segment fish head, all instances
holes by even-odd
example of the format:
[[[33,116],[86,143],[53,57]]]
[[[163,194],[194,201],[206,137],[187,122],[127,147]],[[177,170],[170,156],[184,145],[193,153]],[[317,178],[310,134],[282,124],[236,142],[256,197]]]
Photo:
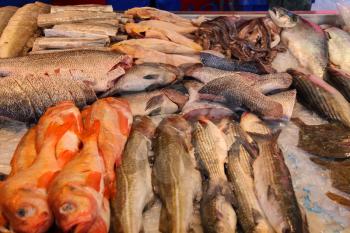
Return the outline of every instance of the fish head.
[[[53,216],[48,204],[47,200],[47,196],[44,190],[34,190],[30,188],[22,188],[17,190],[13,197],[5,203],[4,208],[4,213],[10,224],[15,232],[33,232],[37,233],[46,232],[53,223]]]
[[[299,16],[291,12],[284,8],[280,7],[274,7],[269,10],[269,14],[274,23],[278,26],[284,28],[290,28],[295,27],[299,20]]]
[[[97,208],[97,201],[92,190],[82,186],[74,184],[67,184],[50,197],[50,202],[52,210],[56,219],[57,225],[66,232],[74,229],[74,232],[79,232],[89,227],[96,216]]]

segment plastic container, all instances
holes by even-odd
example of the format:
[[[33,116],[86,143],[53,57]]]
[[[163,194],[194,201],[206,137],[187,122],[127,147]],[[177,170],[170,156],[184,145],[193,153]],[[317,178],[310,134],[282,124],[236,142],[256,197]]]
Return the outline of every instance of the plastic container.
[[[269,8],[269,4],[267,0],[238,0],[240,1],[236,1],[234,5],[236,11],[267,11]]]
[[[33,3],[37,0],[0,0],[0,6],[15,6],[20,7],[26,4],[31,3]],[[47,3],[51,3],[51,1],[49,0],[39,0],[42,2]]]
[[[150,0],[107,0],[106,3],[113,6],[113,9],[116,10],[122,11],[125,10],[135,7],[140,7],[149,6],[150,2]]]
[[[172,11],[179,11],[181,6],[181,5],[180,1],[176,0],[156,0],[156,7],[163,10]]]

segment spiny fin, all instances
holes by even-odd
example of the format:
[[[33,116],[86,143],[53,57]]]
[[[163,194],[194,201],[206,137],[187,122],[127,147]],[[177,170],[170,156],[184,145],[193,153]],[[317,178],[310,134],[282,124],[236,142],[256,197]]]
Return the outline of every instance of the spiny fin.
[[[147,101],[145,110],[151,109],[162,104],[164,101],[164,97],[161,93],[160,95],[155,96],[151,98]]]
[[[54,171],[56,172],[50,171],[43,174],[43,175],[39,177],[37,185],[38,188],[47,188],[51,182],[58,173],[60,171]]]
[[[100,187],[102,176],[103,175],[99,172],[90,172],[85,181],[85,184],[90,187],[94,189],[98,192],[100,191]]]

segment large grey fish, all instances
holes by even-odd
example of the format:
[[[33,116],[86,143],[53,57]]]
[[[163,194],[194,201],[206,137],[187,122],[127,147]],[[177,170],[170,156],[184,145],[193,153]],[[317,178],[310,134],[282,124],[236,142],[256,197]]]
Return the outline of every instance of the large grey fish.
[[[124,100],[125,98],[129,103],[131,111],[134,116],[141,115],[152,115],[171,114],[180,111],[187,101],[188,97],[177,91],[173,89],[165,88],[165,89],[148,92],[144,92],[122,96]]]
[[[206,66],[223,70],[232,71],[239,71],[255,73],[259,74],[264,73],[265,73],[259,66],[256,62],[242,62],[230,59],[220,57],[215,55],[211,53],[203,52],[201,52],[200,55],[201,62]]]
[[[191,127],[182,116],[174,116],[163,119],[156,131],[156,137],[154,145],[155,160],[153,170],[152,182],[155,190],[163,204],[161,212],[160,231],[165,233],[183,233],[190,231],[190,225],[193,219],[193,212],[195,200],[199,202],[201,196],[201,177],[199,172],[196,168],[196,164],[191,143]]]
[[[307,221],[300,208],[294,192],[291,176],[288,168],[284,161],[284,158],[282,152],[279,147],[277,141],[280,131],[276,133],[272,133],[266,125],[261,121],[257,121],[252,118],[247,118],[243,117],[241,121],[250,121],[244,123],[248,131],[258,145],[259,153],[253,164],[254,184],[257,197],[262,208],[266,216],[276,233],[283,233],[287,232],[292,233],[309,233]],[[271,132],[268,134],[260,134],[255,132],[261,132],[261,128],[265,128],[265,132]]]
[[[341,70],[344,70],[344,72],[350,73],[350,34],[338,28],[334,27],[332,27],[325,29],[325,30],[328,35],[328,40],[329,56],[330,62],[334,65],[338,66]]]
[[[126,72],[127,73],[117,80],[112,88],[101,96],[112,96],[116,94],[119,94],[127,92],[131,92],[146,91],[155,89],[159,87],[165,86],[176,81],[177,79],[181,79],[183,75],[182,74],[181,70],[176,67],[169,65],[163,64],[146,63],[134,66]]]
[[[350,101],[350,74],[347,73],[342,70],[336,68],[330,67],[328,69],[328,77],[327,81],[339,91],[340,91],[347,100]]]
[[[266,218],[255,193],[254,178],[252,165],[253,163],[254,155],[249,154],[249,153],[245,146],[242,142],[249,139],[244,139],[242,134],[244,131],[240,128],[239,124],[229,124],[231,129],[238,138],[232,145],[229,151],[227,171],[229,179],[231,183],[237,204],[236,211],[237,209],[238,220],[245,233],[255,232],[253,233],[272,233],[274,232],[267,219]]]
[[[225,77],[216,79],[206,84],[198,93],[203,94],[201,98],[212,98],[215,100],[216,96],[225,98],[228,105],[240,106],[244,105],[251,111],[256,113],[262,116],[267,119],[273,119],[271,120],[281,119],[283,116],[283,109],[281,104],[273,100],[269,97],[264,95],[257,90],[253,87],[246,84],[243,80],[237,79],[233,79],[230,77]]]
[[[195,154],[200,164],[204,174],[208,177],[208,180],[204,190],[203,197],[201,204],[201,213],[203,226],[206,232],[235,232],[237,220],[235,212],[232,205],[233,194],[229,187],[225,171],[225,164],[227,160],[227,145],[223,134],[219,128],[209,120],[203,119],[195,124],[194,137]]]
[[[298,93],[298,98],[306,105],[313,110],[317,111],[320,115],[328,119],[342,122],[345,126],[350,127],[350,104],[339,91],[334,88],[324,81],[312,75],[306,75],[298,71],[294,70],[287,71],[293,76],[293,86],[297,89]]]
[[[287,46],[290,51],[303,67],[307,68],[312,73],[320,78],[324,78],[326,67],[328,63],[328,51],[327,38],[323,30],[318,25],[303,18],[283,8],[275,7],[269,10],[269,14],[275,24],[283,28],[281,35],[282,43]]]
[[[241,72],[227,71],[209,67],[203,67],[196,65],[191,67],[186,71],[186,75],[194,78],[204,83],[207,83],[214,80],[218,78],[227,77],[231,77],[234,79],[241,79],[247,84],[255,88],[259,91],[265,94],[270,92],[279,90],[288,89],[292,83],[292,77],[287,73],[279,73],[264,75],[257,75],[252,73],[246,72]]]
[[[32,122],[38,120],[46,110],[48,108],[62,101],[69,100],[73,100],[78,107],[83,107],[91,103],[97,99],[95,93],[90,87],[80,80],[76,80],[59,76],[35,75],[27,75],[23,76],[12,76],[0,79],[0,116],[9,118],[15,120],[26,122]]]
[[[125,69],[130,68],[132,61],[131,57],[111,52],[99,51],[82,50],[80,51],[70,51],[54,53],[40,54],[35,54],[23,57],[3,59],[0,60],[0,76],[14,76],[19,77],[28,74],[60,74],[71,77],[73,79],[81,80],[87,83],[97,92],[102,92],[107,90],[112,87],[114,81],[125,73]]]
[[[116,183],[118,188],[116,196],[112,199],[111,204],[114,221],[112,221],[112,229],[117,233],[140,233],[143,229],[142,215],[145,208],[152,200],[154,197],[151,178],[151,168],[148,161],[151,151],[151,142],[155,129],[155,127],[150,118],[144,116],[142,117],[136,117],[133,124],[132,131],[125,148],[123,155],[123,161],[120,167],[116,168],[116,175],[117,179]]]

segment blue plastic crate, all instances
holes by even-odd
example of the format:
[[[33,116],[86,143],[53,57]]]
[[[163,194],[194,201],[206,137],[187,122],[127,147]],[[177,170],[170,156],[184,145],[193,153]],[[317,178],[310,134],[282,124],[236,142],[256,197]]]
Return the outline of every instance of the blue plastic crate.
[[[181,2],[177,0],[156,0],[156,7],[163,10],[172,11],[179,11],[181,7]]]
[[[37,0],[0,0],[0,6],[16,6],[20,7],[26,4],[31,3],[33,3]],[[52,1],[48,0],[39,0],[42,2],[46,3],[50,3]]]
[[[107,0],[106,3],[113,6],[114,10],[119,10],[121,11],[129,9],[135,7],[140,7],[149,6],[150,2],[150,0]]]
[[[267,0],[238,0],[240,1],[235,2],[235,10],[242,11],[264,11],[268,10],[269,6],[269,4]]]

